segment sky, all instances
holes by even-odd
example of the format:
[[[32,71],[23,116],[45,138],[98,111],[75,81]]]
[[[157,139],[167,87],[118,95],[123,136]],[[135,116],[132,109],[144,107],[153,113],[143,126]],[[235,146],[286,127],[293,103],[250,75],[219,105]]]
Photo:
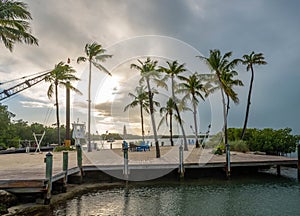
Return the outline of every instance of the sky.
[[[194,72],[206,74],[211,71],[195,56],[199,55],[208,56],[210,49],[220,49],[222,53],[233,51],[233,58],[240,58],[246,54],[263,52],[268,65],[254,67],[255,75],[248,127],[263,128],[269,127],[277,129],[288,127],[292,128],[294,134],[300,134],[299,113],[300,108],[299,97],[300,93],[298,64],[300,57],[300,30],[299,26],[300,16],[298,11],[300,4],[299,0],[259,0],[184,0],[126,0],[100,0],[54,1],[25,0],[33,18],[31,22],[32,34],[39,39],[39,46],[16,44],[12,53],[0,43],[0,82],[19,79],[0,86],[1,91],[25,80],[18,78],[53,69],[57,62],[71,60],[70,65],[77,71],[77,75],[82,80],[73,84],[84,94],[80,95],[72,93],[72,102],[71,121],[87,122],[87,84],[88,64],[76,64],[77,57],[84,56],[84,46],[88,43],[96,42],[102,45],[113,57],[102,64],[114,74],[110,77],[93,68],[92,79],[92,102],[93,106],[92,133],[118,132],[122,133],[123,125],[127,126],[128,133],[140,133],[140,120],[138,108],[123,112],[124,107],[130,102],[129,92],[133,93],[140,77],[138,71],[129,68],[131,63],[137,64],[137,60],[150,56],[164,66],[166,61],[177,60],[181,63],[185,63],[188,70],[187,75]],[[22,119],[30,123],[35,122],[50,125],[56,122],[55,115],[54,99],[48,100],[46,92],[49,84],[42,83],[0,102],[16,115],[15,120]],[[217,132],[222,128],[222,114],[220,94],[218,92],[198,104],[199,132],[206,132],[208,124],[212,124],[212,131]],[[241,102],[237,105],[231,104],[228,119],[229,127],[243,127],[250,76],[243,65],[236,68],[245,86],[236,88]],[[65,89],[60,89],[59,93],[61,124],[65,122]],[[191,112],[186,112],[184,116],[187,133],[192,134],[193,121]],[[170,94],[168,90],[159,89],[160,94],[155,97],[163,106]],[[150,117],[145,116],[147,134],[152,134]],[[169,133],[163,125],[158,133],[163,134]],[[156,115],[157,124],[162,117]]]

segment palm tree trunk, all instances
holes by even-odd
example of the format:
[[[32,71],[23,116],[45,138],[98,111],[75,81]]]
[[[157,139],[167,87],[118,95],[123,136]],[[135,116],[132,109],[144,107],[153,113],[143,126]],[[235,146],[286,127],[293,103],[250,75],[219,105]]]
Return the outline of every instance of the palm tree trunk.
[[[143,110],[142,103],[140,103],[140,110],[141,120],[142,134],[142,139],[144,143],[145,138],[144,137],[145,134],[144,129],[144,125],[143,114]]]
[[[177,101],[175,97],[174,84],[174,76],[171,76],[172,92],[172,98],[175,105],[176,110],[179,120],[179,125],[180,125],[183,136],[184,144],[184,151],[188,151],[188,147],[187,142],[185,131],[181,120],[181,116],[177,105]]]
[[[151,117],[153,131],[155,143],[156,149],[156,158],[160,158],[160,150],[159,146],[157,133],[155,121],[154,114],[153,97],[153,96],[150,86],[150,82],[148,78],[146,79],[147,83],[149,98],[150,113]]]
[[[62,144],[61,143],[60,140],[61,142],[60,133],[60,124],[59,115],[59,111],[58,96],[58,85],[56,81],[55,83],[55,89],[56,105],[56,110],[57,126],[57,131],[58,145]]]
[[[168,115],[170,115],[170,138],[171,146],[174,146],[173,137],[172,124],[172,114],[173,116],[172,112]]]
[[[89,62],[89,72],[88,89],[88,132],[87,137],[88,141],[87,145],[88,149],[88,152],[91,152],[92,151],[91,146],[90,134],[91,118],[91,64],[92,64],[90,59]]]
[[[254,73],[252,65],[251,66],[251,77],[249,90],[248,95],[247,104],[246,113],[245,117],[244,124],[241,136],[241,140],[243,139],[245,134],[247,125],[248,119],[250,108],[251,100],[251,96],[253,84],[254,77]]]
[[[196,105],[197,104],[193,103],[193,111],[194,119],[195,133],[196,144],[196,148],[200,148],[199,142],[198,139],[198,130],[197,123],[197,119],[196,115],[197,117]]]
[[[229,95],[226,95],[227,99],[226,113],[226,119],[228,117],[228,113],[230,108],[230,99]]]
[[[230,177],[230,146],[228,142],[227,125],[227,114],[224,93],[223,89],[221,88],[222,101],[223,105],[223,109],[224,123],[224,129],[223,127],[224,133],[224,142],[226,149],[226,173],[227,177]]]

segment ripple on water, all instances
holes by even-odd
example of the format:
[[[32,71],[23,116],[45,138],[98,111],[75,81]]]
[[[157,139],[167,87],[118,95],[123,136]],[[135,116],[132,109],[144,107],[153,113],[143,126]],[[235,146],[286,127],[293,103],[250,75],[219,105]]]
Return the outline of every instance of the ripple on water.
[[[173,184],[175,182],[156,185],[131,185],[126,188],[117,188],[89,193],[74,198],[59,206],[53,210],[53,215],[128,215],[145,215],[149,216],[154,215],[249,215],[299,215],[300,209],[300,190],[299,183],[285,179],[271,178],[267,178],[234,180],[230,181],[202,181]]]

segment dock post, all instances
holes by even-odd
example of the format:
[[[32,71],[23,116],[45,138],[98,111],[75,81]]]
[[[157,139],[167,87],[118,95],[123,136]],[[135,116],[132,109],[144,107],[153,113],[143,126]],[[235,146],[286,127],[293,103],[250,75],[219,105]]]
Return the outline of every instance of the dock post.
[[[277,170],[277,176],[280,176],[281,174],[281,169],[280,165],[278,165],[276,166]]]
[[[128,180],[129,171],[128,166],[128,145],[126,141],[123,141],[123,145],[124,161],[124,168],[123,173],[126,180]]]
[[[69,152],[65,151],[63,153],[63,170],[65,174],[63,181],[63,191],[66,192],[66,187],[68,179],[68,153]]]
[[[230,144],[227,143],[226,146],[226,174],[227,178],[230,178],[231,174],[231,170],[230,159]]]
[[[298,157],[298,180],[300,180],[300,144],[299,142],[297,147]]]
[[[76,145],[77,155],[77,166],[79,167],[80,171],[80,182],[82,182],[83,176],[82,161],[82,149],[80,144],[78,145]]]
[[[183,179],[184,177],[184,172],[183,157],[183,148],[182,143],[179,147],[179,175],[180,179]]]
[[[46,159],[45,157],[44,161],[46,164],[46,177],[47,181],[46,188],[46,194],[44,200],[44,204],[50,204],[51,195],[52,189],[52,176],[53,160],[53,156],[49,151],[46,155]]]

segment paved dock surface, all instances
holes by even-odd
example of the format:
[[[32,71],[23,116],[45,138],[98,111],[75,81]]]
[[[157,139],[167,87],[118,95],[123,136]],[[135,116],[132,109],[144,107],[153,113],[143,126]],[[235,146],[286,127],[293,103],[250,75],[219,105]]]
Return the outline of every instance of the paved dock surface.
[[[0,183],[9,180],[24,180],[45,179],[45,166],[44,159],[46,156],[46,152],[41,153],[32,153],[4,154],[0,155]],[[151,147],[151,151],[141,152],[129,152],[129,165],[155,165],[164,165],[171,164],[175,166],[179,165],[179,150],[178,146],[166,146],[161,148],[161,158],[155,158],[155,147]],[[231,152],[231,161],[232,165],[264,165],[286,165],[297,164],[297,158],[290,158],[278,156],[260,155],[249,153]],[[193,148],[189,145],[189,151],[184,151],[184,160],[185,166],[212,167],[225,165],[225,154],[221,155],[215,155],[211,153],[212,149],[207,149]],[[123,157],[123,153],[121,149],[114,149],[112,150],[106,149],[89,152],[83,152],[83,166],[108,166],[117,165],[122,166],[124,161]],[[60,174],[62,170],[63,152],[53,152],[53,175]],[[69,151],[69,169],[73,168],[77,166],[76,151]]]

